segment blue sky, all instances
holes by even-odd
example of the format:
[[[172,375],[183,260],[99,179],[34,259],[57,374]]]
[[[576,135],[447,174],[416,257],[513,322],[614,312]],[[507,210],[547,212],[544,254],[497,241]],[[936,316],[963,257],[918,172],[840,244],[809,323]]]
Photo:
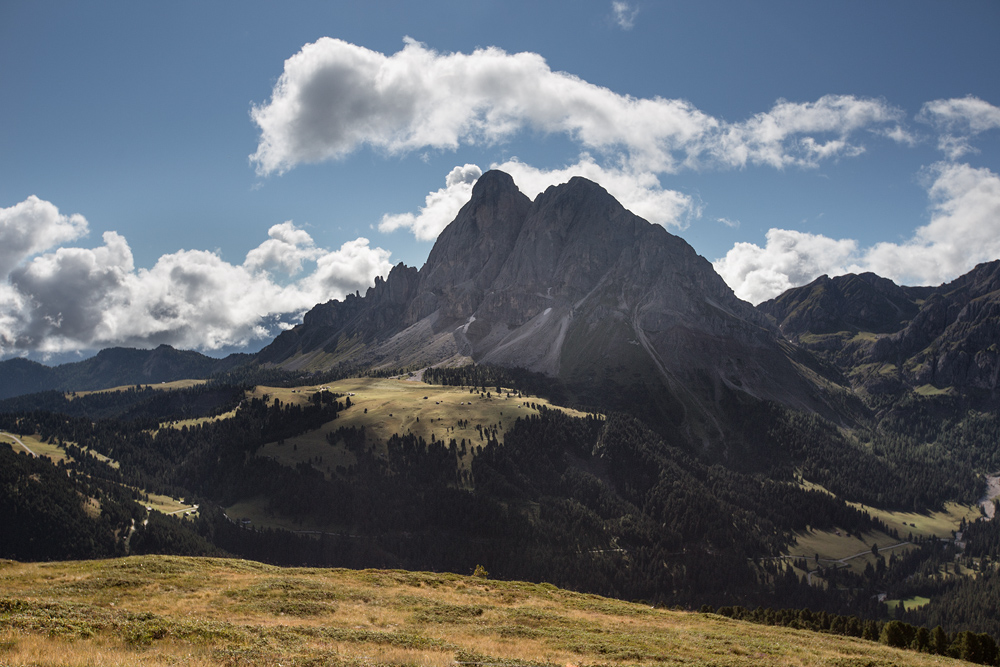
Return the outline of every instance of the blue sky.
[[[529,196],[577,173],[598,180],[630,209],[691,242],[742,297],[755,303],[824,273],[871,270],[906,284],[938,284],[1000,255],[1000,4],[993,2],[602,2],[200,2],[2,3],[0,11],[0,354],[62,362],[114,344],[147,348],[161,343],[213,353],[259,348],[314,304],[365,288],[395,262],[421,266],[437,234],[462,206],[479,172],[500,165]]]

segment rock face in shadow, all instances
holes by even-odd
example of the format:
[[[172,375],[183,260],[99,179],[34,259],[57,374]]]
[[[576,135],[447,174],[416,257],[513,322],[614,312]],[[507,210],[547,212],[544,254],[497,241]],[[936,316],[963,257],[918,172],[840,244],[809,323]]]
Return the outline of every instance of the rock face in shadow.
[[[290,368],[327,368],[341,363],[370,366],[403,367],[474,362],[521,367],[561,379],[581,398],[601,405],[649,400],[669,420],[706,439],[723,432],[720,404],[743,397],[771,400],[812,411],[826,410],[822,393],[802,368],[814,361],[787,344],[765,315],[736,297],[712,267],[683,240],[629,212],[598,184],[579,177],[545,191],[532,201],[519,192],[509,174],[491,170],[480,178],[467,205],[441,234],[420,271],[400,265],[362,297],[355,295],[315,307],[298,327],[279,336],[257,359]]]
[[[847,275],[831,278],[824,276],[804,287],[793,289],[757,307],[775,320],[786,338],[836,363],[857,385],[873,393],[892,392],[926,386],[960,392],[986,392],[996,399],[1000,362],[1000,260],[981,264],[965,275],[937,287],[902,287],[873,274]]]

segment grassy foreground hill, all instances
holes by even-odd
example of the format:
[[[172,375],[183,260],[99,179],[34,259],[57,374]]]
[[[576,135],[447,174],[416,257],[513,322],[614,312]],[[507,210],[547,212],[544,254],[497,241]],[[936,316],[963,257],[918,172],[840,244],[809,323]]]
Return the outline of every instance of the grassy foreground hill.
[[[948,658],[893,649],[874,642],[786,628],[754,625],[714,615],[672,611],[563,590],[547,584],[494,581],[479,577],[405,571],[280,568],[242,560],[149,556],[110,560],[21,564],[0,560],[0,665],[547,665],[906,665],[961,664]]]

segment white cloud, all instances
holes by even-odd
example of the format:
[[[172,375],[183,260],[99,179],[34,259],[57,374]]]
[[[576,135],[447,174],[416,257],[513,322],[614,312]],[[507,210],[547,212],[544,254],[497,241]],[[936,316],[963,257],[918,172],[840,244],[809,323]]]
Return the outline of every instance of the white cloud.
[[[624,30],[631,30],[634,26],[635,19],[639,10],[630,6],[627,2],[616,0],[612,3],[612,10],[615,23]]]
[[[88,233],[88,223],[82,215],[65,216],[59,213],[56,206],[33,195],[25,200],[9,208],[0,208],[0,278],[6,278],[16,266],[29,257],[62,243],[76,239]]]
[[[152,268],[136,270],[127,240],[115,232],[104,232],[102,246],[92,249],[64,247],[38,256],[11,271],[9,281],[0,284],[0,355],[29,352],[56,353],[121,345],[145,347],[166,343],[184,348],[212,350],[267,338],[314,305],[371,286],[376,275],[386,275],[391,267],[388,250],[370,247],[368,239],[359,238],[331,251],[317,248],[309,234],[289,221],[271,227],[268,239],[249,253],[243,265],[232,265],[213,252],[187,249],[161,256]],[[273,270],[298,275],[307,263],[312,269],[293,283],[279,284],[272,276]],[[56,210],[49,202],[28,202],[42,210]],[[36,218],[21,216],[21,222]]]
[[[21,294],[28,305],[22,313],[24,320],[15,340],[18,347],[48,351],[61,351],[68,341],[102,336],[106,330],[105,315],[119,306],[124,297],[127,278],[133,268],[132,254],[124,238],[114,232],[107,232],[103,235],[104,245],[96,249],[60,248],[55,252],[37,257],[25,266],[15,269],[10,276],[11,285]]]
[[[912,147],[916,145],[919,141],[918,137],[904,128],[900,124],[888,129],[883,129],[879,131],[880,134],[900,144]]]
[[[902,111],[889,105],[883,100],[865,99],[847,95],[826,95],[815,102],[797,103],[779,100],[770,111],[758,114],[743,122],[729,125],[706,147],[721,163],[741,168],[748,164],[765,165],[780,169],[789,166],[816,167],[822,159],[856,156],[865,150],[861,144],[853,143],[848,139],[860,130],[895,122],[902,118]]]
[[[7,283],[0,283],[0,356],[5,356],[15,348],[15,340],[21,328],[23,321],[23,312],[26,306],[24,298],[14,287]]]
[[[307,232],[295,226],[291,220],[273,226],[268,230],[269,239],[248,253],[244,265],[250,271],[267,270],[265,271],[280,270],[289,275],[294,275],[301,271],[303,261],[314,260],[323,254],[323,251],[315,247],[313,240]]]
[[[912,239],[903,244],[879,243],[866,252],[863,263],[869,270],[908,284],[937,284],[954,278],[982,262],[1000,258],[1000,176],[986,168],[974,168],[967,164],[938,163],[928,171],[933,180],[929,187],[931,206],[931,219],[928,224],[917,229]]]
[[[836,240],[823,236],[796,231],[772,228],[766,234],[767,244],[762,248],[752,243],[738,242],[725,256],[714,263],[715,269],[739,297],[755,304],[777,295],[790,288],[808,283],[819,275],[844,273],[857,249],[857,243],[852,240]]]
[[[379,230],[386,233],[402,228],[411,230],[418,240],[434,240],[447,225],[455,218],[462,206],[469,201],[473,186],[482,174],[482,169],[472,163],[461,166],[457,166],[446,176],[446,187],[430,193],[425,197],[425,205],[420,210],[419,214],[408,213],[384,215],[379,225]]]
[[[725,256],[714,263],[715,268],[740,297],[756,303],[776,296],[788,288],[803,285],[823,274],[835,275],[850,272],[872,271],[902,284],[934,285],[949,281],[968,271],[979,263],[1000,258],[1000,176],[989,170],[964,164],[940,163],[929,169],[930,222],[916,230],[913,236],[904,243],[883,242],[862,250],[853,239],[840,240],[790,230],[772,229],[768,231],[764,248],[751,243],[737,243]]]
[[[730,219],[722,217],[716,219],[716,221],[732,229],[738,229],[740,226],[740,221],[736,219]]]
[[[300,282],[300,286],[311,305],[356,291],[364,292],[373,283],[375,276],[386,276],[392,267],[389,258],[391,253],[381,248],[370,248],[368,239],[361,237],[345,243],[336,251],[327,253],[318,259],[315,272]]]
[[[968,153],[978,152],[971,144],[971,139],[982,132],[1000,128],[1000,108],[971,95],[963,98],[940,99],[924,104],[917,118],[922,121],[931,124],[941,132],[938,142],[938,147],[950,160],[956,160]]]
[[[523,131],[566,134],[587,150],[601,152],[617,162],[622,158],[637,172],[670,173],[682,167],[768,165],[776,167],[817,165],[821,160],[855,155],[864,149],[851,135],[889,123],[897,125],[902,113],[881,100],[831,95],[809,103],[778,102],[772,109],[740,123],[728,123],[705,114],[685,100],[633,97],[619,94],[566,73],[552,71],[540,55],[533,53],[509,54],[498,48],[479,49],[470,54],[440,54],[409,38],[401,51],[388,56],[337,39],[321,38],[289,58],[268,102],[253,106],[250,114],[262,133],[252,160],[260,174],[286,171],[298,164],[342,158],[364,146],[395,153],[433,149],[452,150],[464,145],[501,142]]]

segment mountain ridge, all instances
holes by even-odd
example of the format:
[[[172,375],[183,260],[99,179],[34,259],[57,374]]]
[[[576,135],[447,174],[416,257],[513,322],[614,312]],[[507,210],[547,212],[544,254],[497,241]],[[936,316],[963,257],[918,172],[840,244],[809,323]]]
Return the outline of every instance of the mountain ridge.
[[[215,373],[227,371],[249,360],[253,355],[236,353],[221,359],[212,358],[194,351],[178,350],[164,344],[153,349],[105,348],[93,357],[80,361],[51,367],[32,361],[17,358],[0,361],[0,400],[25,394],[51,390],[70,391],[95,390],[127,385],[160,383],[186,379],[204,379]]]
[[[791,289],[757,307],[774,321],[789,340],[839,366],[858,388],[875,393],[894,393],[928,387],[996,401],[1000,375],[1000,259],[980,264],[957,279],[936,287],[903,287],[873,274],[848,274],[834,278],[822,276],[806,286]]]

